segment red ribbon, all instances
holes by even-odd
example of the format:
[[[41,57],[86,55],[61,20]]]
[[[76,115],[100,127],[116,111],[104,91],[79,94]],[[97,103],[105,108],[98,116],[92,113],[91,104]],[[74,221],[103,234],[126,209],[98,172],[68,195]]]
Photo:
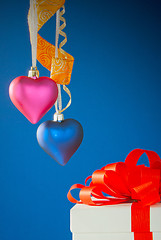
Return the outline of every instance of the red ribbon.
[[[135,232],[135,239],[139,240],[143,239],[143,235],[139,232],[146,232],[147,240],[152,239],[152,236],[150,232],[150,210],[149,206],[161,201],[161,160],[158,154],[152,151],[139,149],[135,149],[129,153],[126,159],[125,158],[125,163],[121,162],[109,164],[105,166],[100,170],[96,170],[92,175],[85,180],[85,185],[80,184],[76,184],[71,187],[68,193],[67,197],[72,203],[83,204],[94,206],[110,205],[123,203],[132,202],[132,232]],[[142,154],[146,153],[149,161],[150,167],[147,167],[143,165],[137,165],[137,163]],[[81,189],[79,193],[80,200],[76,200],[71,194],[72,189]],[[87,180],[91,180],[89,187],[87,184]],[[92,199],[93,196],[97,200]],[[142,223],[141,228],[140,227],[140,223]]]

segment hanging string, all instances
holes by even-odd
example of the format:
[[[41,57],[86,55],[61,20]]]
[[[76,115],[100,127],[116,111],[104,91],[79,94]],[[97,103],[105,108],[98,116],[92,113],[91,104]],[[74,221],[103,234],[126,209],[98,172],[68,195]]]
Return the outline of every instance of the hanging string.
[[[35,0],[30,0],[30,8],[28,16],[28,22],[30,35],[30,39],[32,52],[32,67],[35,68],[36,68],[37,49],[37,38],[38,26],[37,9],[37,1]]]
[[[60,21],[64,22],[63,23],[59,28],[59,34],[64,37],[63,41],[59,44],[59,48],[62,54],[64,54],[64,55],[66,59],[66,53],[62,48],[66,43],[67,42],[67,38],[66,33],[62,31],[66,26],[66,21],[64,17],[63,16],[65,13],[65,7],[63,4],[62,9],[60,12]]]
[[[58,46],[59,36],[60,20],[60,11],[59,9],[56,13],[56,30],[55,45],[55,58],[58,58]],[[62,109],[62,104],[61,89],[61,85],[59,84],[57,84],[58,88],[58,98],[55,104],[55,108],[57,113],[61,113],[60,112]],[[58,108],[59,106],[59,110]]]
[[[63,4],[62,9],[60,12],[60,21],[64,22],[60,25],[59,30],[59,34],[63,37],[64,37],[63,41],[61,41],[60,45],[59,43],[59,48],[60,52],[64,55],[65,58],[67,58],[66,52],[61,48],[66,44],[67,40],[67,37],[65,32],[63,32],[63,30],[66,26],[66,21],[64,17],[63,16],[65,13],[65,7]],[[69,99],[68,103],[65,108],[61,109],[60,112],[61,113],[67,109],[71,104],[71,94],[70,90],[65,86],[67,85],[63,85],[63,89],[68,95],[70,99]]]
[[[55,44],[55,58],[58,58],[58,48],[59,34],[60,20],[60,8],[56,13],[56,29]]]
[[[66,53],[62,48],[65,44],[67,42],[67,38],[66,33],[62,31],[66,26],[66,21],[64,17],[62,16],[65,12],[65,8],[63,4],[62,9],[62,11],[58,10],[56,13],[56,30],[55,47],[55,58],[58,58],[58,47],[59,35],[63,36],[64,38],[64,39],[59,45],[59,49],[60,51],[64,56],[66,59]],[[55,104],[55,106],[56,112],[60,114],[61,113],[68,108],[71,104],[71,95],[70,90],[65,86],[67,85],[63,85],[63,89],[68,95],[70,99],[69,99],[68,103],[65,108],[62,109],[62,104],[61,89],[61,85],[59,84],[57,84],[58,88],[58,98]],[[60,25],[60,21],[64,22],[62,23],[64,24]]]

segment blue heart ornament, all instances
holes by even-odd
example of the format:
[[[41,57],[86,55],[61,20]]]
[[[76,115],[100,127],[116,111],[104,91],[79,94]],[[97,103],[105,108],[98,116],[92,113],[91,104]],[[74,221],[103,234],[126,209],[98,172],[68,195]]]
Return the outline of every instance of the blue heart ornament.
[[[47,121],[43,123],[38,127],[37,132],[37,139],[39,144],[42,149],[56,161],[61,165],[64,166],[69,160],[76,151],[80,145],[83,139],[83,129],[80,123],[77,121],[73,119],[66,119],[60,122],[56,121]]]

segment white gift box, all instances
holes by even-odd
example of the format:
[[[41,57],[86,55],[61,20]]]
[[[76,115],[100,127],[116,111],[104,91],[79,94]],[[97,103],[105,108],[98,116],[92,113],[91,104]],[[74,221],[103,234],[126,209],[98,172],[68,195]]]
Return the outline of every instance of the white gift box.
[[[134,240],[134,234],[131,230],[131,203],[123,204],[105,206],[90,206],[81,204],[77,204],[71,209],[70,214],[70,228],[73,236],[73,240]],[[151,206],[150,209],[150,232],[153,232],[153,240],[161,240],[161,203],[156,204]]]

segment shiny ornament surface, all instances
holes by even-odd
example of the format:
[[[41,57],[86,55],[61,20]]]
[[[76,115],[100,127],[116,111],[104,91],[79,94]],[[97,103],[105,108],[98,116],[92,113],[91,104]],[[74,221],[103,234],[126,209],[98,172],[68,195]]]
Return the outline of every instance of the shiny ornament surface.
[[[32,78],[25,76],[22,76],[15,78],[11,83],[9,87],[9,92],[10,98],[12,102],[15,106],[30,122],[34,124],[38,122],[49,110],[54,104],[57,98],[58,94],[58,89],[56,83],[51,79],[47,77],[33,78]]]
[[[80,123],[77,121],[73,119],[67,119],[60,122],[48,121],[45,122],[40,125],[37,131],[37,139],[39,144],[42,149],[61,165],[64,166],[69,160],[76,151],[80,145],[82,141],[83,137],[83,129]]]

